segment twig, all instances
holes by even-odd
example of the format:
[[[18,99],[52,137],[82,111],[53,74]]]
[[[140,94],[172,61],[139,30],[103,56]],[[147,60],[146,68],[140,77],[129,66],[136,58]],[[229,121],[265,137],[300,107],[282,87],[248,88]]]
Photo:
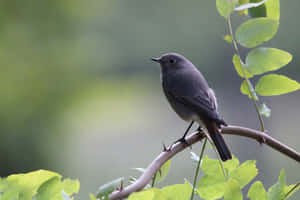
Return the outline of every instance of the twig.
[[[126,187],[121,191],[115,191],[109,196],[110,200],[117,200],[128,197],[131,193],[139,191],[143,189],[151,180],[154,174],[160,169],[163,164],[174,156],[178,153],[182,151],[189,146],[203,139],[204,138],[203,134],[199,134],[199,132],[194,132],[186,138],[188,145],[181,143],[175,143],[170,150],[162,152],[153,160],[136,182]],[[293,159],[298,162],[300,162],[300,153],[289,147],[281,143],[275,139],[268,135],[262,132],[255,130],[247,128],[235,126],[226,126],[228,127],[223,127],[221,132],[224,134],[237,135],[254,139],[258,141],[258,142],[262,142],[274,149]]]
[[[192,192],[191,195],[190,200],[193,200],[196,186],[197,182],[197,178],[199,173],[201,162],[202,164],[202,160],[203,156],[207,141],[207,137],[204,141],[204,143],[202,147],[201,154],[200,152],[199,160],[197,164],[196,172],[194,177],[193,186]]]

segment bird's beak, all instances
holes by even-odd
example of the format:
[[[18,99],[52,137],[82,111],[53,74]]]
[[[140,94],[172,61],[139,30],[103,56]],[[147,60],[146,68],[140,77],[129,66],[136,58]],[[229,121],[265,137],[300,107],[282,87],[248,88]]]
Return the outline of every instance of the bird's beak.
[[[161,59],[160,57],[158,58],[152,57],[151,60],[155,62],[160,63]]]

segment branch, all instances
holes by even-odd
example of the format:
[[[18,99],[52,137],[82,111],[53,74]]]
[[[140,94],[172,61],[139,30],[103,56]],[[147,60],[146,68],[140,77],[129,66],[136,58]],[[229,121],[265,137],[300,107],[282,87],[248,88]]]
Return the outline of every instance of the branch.
[[[117,200],[128,197],[131,193],[139,191],[143,189],[151,180],[153,176],[161,167],[164,163],[173,157],[173,156],[182,151],[189,146],[195,143],[200,141],[205,138],[204,134],[200,134],[199,132],[194,132],[186,138],[188,145],[181,143],[177,143],[168,151],[164,151],[159,154],[149,165],[145,170],[145,171],[139,178],[136,182],[126,187],[122,190],[113,192],[109,197],[110,200]],[[268,135],[262,132],[255,130],[247,128],[235,126],[228,126],[222,128],[221,132],[224,134],[237,135],[254,139],[261,143],[264,143],[274,149],[293,159],[298,162],[300,162],[300,153],[285,145]]]

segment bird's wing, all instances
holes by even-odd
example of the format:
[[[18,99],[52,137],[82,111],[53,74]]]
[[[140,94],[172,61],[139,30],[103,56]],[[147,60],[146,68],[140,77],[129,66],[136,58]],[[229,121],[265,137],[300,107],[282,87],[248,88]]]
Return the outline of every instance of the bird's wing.
[[[187,79],[177,79],[176,82],[171,83],[172,87],[164,87],[164,90],[167,96],[177,102],[181,103],[195,112],[204,117],[210,119],[214,121],[218,124],[222,124],[226,125],[226,123],[221,119],[216,110],[217,106],[215,97],[212,89],[208,88],[201,88],[202,84],[196,82],[200,79],[194,79],[195,81],[191,82]]]

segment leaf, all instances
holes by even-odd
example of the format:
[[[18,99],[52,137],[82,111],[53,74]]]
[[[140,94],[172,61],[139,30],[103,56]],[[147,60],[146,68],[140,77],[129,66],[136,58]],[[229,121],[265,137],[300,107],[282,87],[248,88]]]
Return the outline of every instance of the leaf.
[[[233,41],[232,36],[228,35],[225,35],[223,39],[228,43],[231,44]]]
[[[189,200],[190,197],[192,192],[192,187],[188,184],[190,183],[187,183],[183,184],[178,184],[167,186],[161,189],[161,190],[165,196],[169,199],[174,200]]]
[[[251,199],[249,200],[268,200],[267,194],[263,185],[260,181],[256,181],[256,182],[252,184],[248,192],[247,197]]]
[[[241,85],[240,90],[242,94],[246,95],[251,99],[252,99],[252,95],[253,95],[254,100],[256,100],[257,102],[258,98],[258,97],[250,81],[250,87],[252,91],[252,94],[251,96],[251,93],[248,87],[247,82],[248,81],[244,80]]]
[[[103,198],[107,198],[108,200],[108,197],[115,189],[121,185],[124,180],[124,177],[120,177],[120,178],[114,180],[99,187],[98,192],[99,193],[95,196],[100,199]]]
[[[150,189],[144,190],[140,192],[135,192],[130,195],[128,199],[129,200],[168,200],[168,198],[166,198],[163,192],[156,188],[152,188]]]
[[[280,18],[280,0],[267,0],[265,4],[266,7],[267,17],[270,18],[277,20],[281,19]]]
[[[268,191],[268,199],[271,200],[280,200],[284,199],[285,195],[284,189],[286,184],[285,175],[285,173],[283,169],[282,169],[279,177],[277,183],[270,187]]]
[[[233,57],[233,60],[232,61],[237,72],[240,77],[244,78],[244,75],[242,67],[243,63],[241,63],[241,61],[238,55],[236,53]],[[248,71],[246,67],[244,67],[245,73],[248,78],[250,78],[254,76]]]
[[[222,169],[220,165],[219,160],[211,159],[209,159],[206,155],[203,159],[202,163],[201,168],[205,173],[205,175],[200,180],[198,184],[197,192],[201,198],[208,200],[211,200],[221,198],[224,194],[226,186],[226,182]],[[232,157],[234,158],[223,163],[225,170],[229,172],[229,173],[235,169],[239,164],[239,162],[236,158]]]
[[[230,179],[227,185],[226,186],[226,190],[224,194],[224,200],[243,200],[243,195],[242,195],[238,181],[234,180],[235,179]]]
[[[171,165],[171,160],[168,160],[167,162],[163,164],[163,166],[159,169],[161,170],[156,173],[155,182],[157,183],[162,182],[168,173]]]
[[[267,0],[262,0],[264,1],[260,1],[257,3],[250,3],[244,4],[235,8],[234,10],[236,11],[240,11],[251,8],[257,7],[265,3]]]
[[[60,177],[53,177],[41,185],[39,188],[36,196],[36,200],[61,200],[63,199],[62,194],[63,187],[60,181]]]
[[[270,117],[271,115],[271,109],[268,107],[267,106],[264,102],[263,104],[260,104],[259,108],[259,112],[260,114],[265,116],[266,117]]]
[[[248,56],[246,58],[246,64],[248,69],[250,73],[255,74],[262,74],[269,71],[273,71],[279,69],[284,66],[288,64],[292,59],[292,55],[289,53],[285,51],[279,49],[273,48],[266,48],[260,47],[262,48],[257,48],[249,52]]]
[[[222,169],[220,165],[218,160],[213,159],[209,159],[206,155],[203,159],[201,168],[205,173],[205,174],[200,180],[198,184],[197,192],[201,198],[208,200],[211,200],[220,198],[224,195],[226,184],[225,178],[223,174]]]
[[[216,0],[216,6],[218,11],[220,15],[227,19],[230,14],[231,14],[234,9],[235,5],[238,2],[235,0]]]
[[[248,184],[258,173],[258,171],[256,167],[255,161],[254,160],[250,160],[245,162],[244,163],[234,170],[232,172],[230,175],[231,178],[236,180],[237,181],[238,181],[240,188],[242,188]]]
[[[95,196],[91,193],[89,194],[90,200],[97,200]]]
[[[7,193],[3,195],[2,199],[8,198],[10,196],[14,196],[11,192],[16,194],[23,199],[30,199],[36,194],[39,187],[45,182],[55,177],[61,178],[61,175],[58,174],[50,171],[44,170],[39,170],[35,171],[23,174],[16,174],[8,176],[6,180],[9,186],[9,191],[7,191]]]
[[[80,188],[80,185],[79,180],[64,179],[63,183],[62,181],[62,185],[64,192],[68,195],[72,195],[74,193],[78,193]]]
[[[264,96],[268,96],[279,95],[295,91],[299,89],[300,89],[300,85],[298,82],[287,77],[282,75],[273,74],[269,74],[260,78],[257,84],[256,85],[255,89],[258,94]]]
[[[236,33],[236,38],[237,40],[242,46],[250,48],[254,47],[262,43],[271,39],[276,33],[278,28],[279,22],[276,20],[270,18],[260,17],[262,18],[257,18],[249,20],[238,27]]]

